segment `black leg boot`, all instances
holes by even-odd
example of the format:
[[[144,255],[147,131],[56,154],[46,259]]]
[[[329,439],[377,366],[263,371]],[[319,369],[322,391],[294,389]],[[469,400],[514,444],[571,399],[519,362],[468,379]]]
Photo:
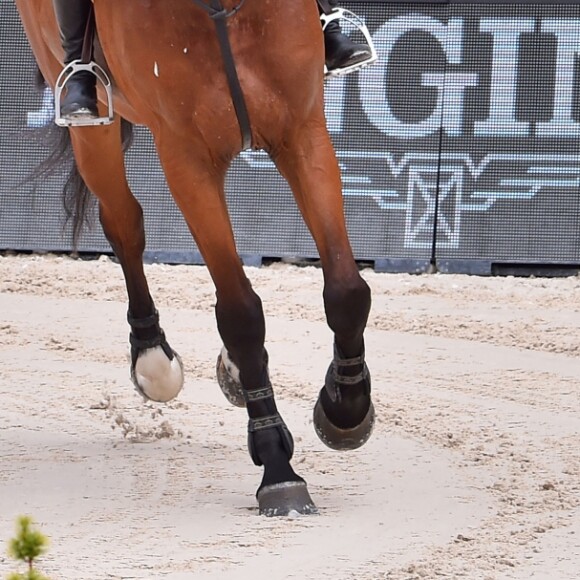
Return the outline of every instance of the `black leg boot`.
[[[52,0],[60,32],[62,45],[65,53],[64,63],[68,64],[81,58],[86,27],[91,7],[91,0]],[[65,85],[65,94],[61,101],[61,114],[63,118],[70,120],[82,118],[98,118],[96,87],[96,78],[91,72],[82,71],[73,75]]]
[[[325,63],[329,73],[337,69],[341,69],[352,66],[367,60],[371,57],[371,48],[365,43],[356,43],[342,33],[338,20],[332,20],[326,27],[324,31],[325,53]],[[332,8],[336,8],[339,0],[327,0]],[[319,11],[322,12],[319,5]]]

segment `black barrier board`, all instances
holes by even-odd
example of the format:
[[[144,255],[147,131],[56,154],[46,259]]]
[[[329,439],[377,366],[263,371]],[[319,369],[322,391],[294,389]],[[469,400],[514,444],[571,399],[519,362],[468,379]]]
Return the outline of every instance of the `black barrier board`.
[[[485,266],[468,265],[469,261],[497,262],[548,263],[578,263],[580,256],[580,157],[577,54],[580,49],[580,6],[500,5],[455,2],[447,6],[407,4],[369,5],[365,14],[383,13],[382,24],[372,32],[379,50],[380,62],[359,74],[360,99],[375,128],[385,137],[382,148],[387,180],[404,210],[404,249],[431,247],[438,264],[453,271],[448,262],[456,261],[463,271],[485,272]],[[429,143],[437,143],[437,147],[425,147]]]
[[[454,259],[481,259],[496,262],[579,262],[580,252],[580,126],[578,52],[580,48],[580,6],[510,5],[461,6],[457,4],[450,7],[446,25],[448,45],[456,48],[447,59],[444,91],[449,104],[445,106],[442,147],[439,165],[440,179],[439,199],[441,208],[437,236],[437,257],[439,261]]]

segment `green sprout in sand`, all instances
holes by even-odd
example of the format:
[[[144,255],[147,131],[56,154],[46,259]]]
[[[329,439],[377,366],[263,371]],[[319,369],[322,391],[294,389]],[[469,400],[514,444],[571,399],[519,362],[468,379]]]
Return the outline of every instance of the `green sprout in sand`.
[[[28,566],[28,570],[24,573],[13,573],[8,576],[6,580],[49,580],[47,577],[41,574],[34,568],[35,560],[47,550],[48,540],[41,532],[33,528],[33,520],[28,516],[21,516],[17,519],[16,528],[16,536],[9,541],[8,552],[10,556],[19,561],[25,562]]]

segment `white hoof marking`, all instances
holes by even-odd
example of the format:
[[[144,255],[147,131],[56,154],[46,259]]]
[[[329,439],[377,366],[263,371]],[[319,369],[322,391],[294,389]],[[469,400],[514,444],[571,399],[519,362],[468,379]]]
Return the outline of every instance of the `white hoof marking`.
[[[227,350],[224,345],[221,350],[221,354],[222,362],[229,375],[238,383],[240,384],[240,372],[237,366],[233,362],[230,358]]]
[[[171,362],[161,347],[158,346],[147,350],[140,353],[135,366],[134,375],[135,381],[145,396],[154,401],[159,402],[167,402],[175,398],[183,388],[184,380],[183,367],[179,357],[175,354]]]

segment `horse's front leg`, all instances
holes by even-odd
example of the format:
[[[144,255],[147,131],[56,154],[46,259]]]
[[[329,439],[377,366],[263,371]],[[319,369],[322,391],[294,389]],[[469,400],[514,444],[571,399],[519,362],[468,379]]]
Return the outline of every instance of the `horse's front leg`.
[[[314,410],[314,423],[316,432],[324,443],[334,449],[357,449],[369,439],[374,424],[375,413],[370,394],[371,386],[370,376],[365,360],[363,333],[367,322],[371,303],[369,287],[360,275],[352,253],[345,226],[339,166],[322,116],[292,130],[283,149],[271,153],[278,168],[290,184],[300,209],[318,248],[324,273],[324,302],[327,321],[334,334],[334,355]]]
[[[239,397],[248,410],[248,446],[253,463],[264,468],[262,480],[257,492],[260,513],[267,515],[286,515],[294,510],[300,513],[314,513],[316,509],[308,493],[306,482],[292,469],[293,442],[292,437],[277,408],[269,377],[266,351],[264,347],[265,323],[261,302],[246,276],[237,252],[225,200],[224,189],[226,166],[216,166],[215,158],[200,159],[201,145],[194,147],[173,135],[166,136],[156,135],[157,146],[170,189],[203,256],[216,288],[216,314],[218,329],[224,345],[222,355],[227,358],[230,370],[235,377]]]
[[[251,288],[244,275],[239,284],[231,284],[231,277],[227,285],[227,291],[219,290],[225,286],[216,281],[217,295],[216,313],[219,331],[225,346],[219,358],[228,360],[227,373],[237,392],[246,407],[249,416],[248,427],[248,446],[251,458],[257,466],[264,466],[263,478],[257,493],[260,513],[267,515],[286,515],[292,511],[304,514],[317,513],[316,509],[309,495],[305,481],[294,472],[290,462],[293,455],[294,445],[292,436],[277,408],[268,370],[268,357],[264,345],[264,318],[260,299]],[[218,372],[218,382],[224,391],[223,379]],[[235,269],[243,273],[239,260]]]
[[[128,319],[131,329],[130,337],[131,351],[131,377],[136,388],[144,397],[155,401],[166,402],[176,397],[183,385],[183,366],[177,354],[171,349],[159,324],[159,316],[149,292],[148,284],[144,272],[142,259],[145,243],[142,209],[130,190],[126,177],[119,121],[110,126],[70,129],[74,152],[79,171],[88,187],[99,199],[99,215],[103,230],[122,267],[128,294]]]

